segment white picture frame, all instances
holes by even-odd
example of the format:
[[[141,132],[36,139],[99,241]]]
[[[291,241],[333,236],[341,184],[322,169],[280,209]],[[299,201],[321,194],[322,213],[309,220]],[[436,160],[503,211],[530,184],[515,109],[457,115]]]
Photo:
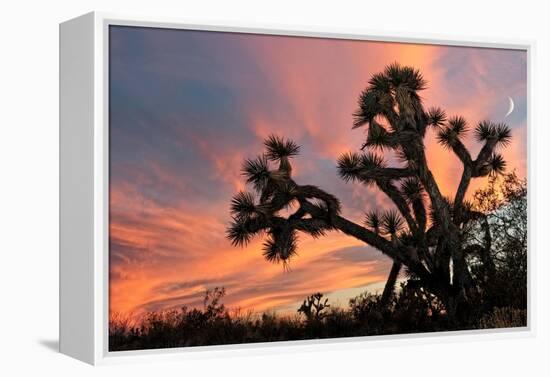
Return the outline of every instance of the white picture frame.
[[[308,27],[287,28],[276,25],[200,24],[177,20],[141,17],[92,12],[60,24],[60,352],[91,364],[104,364],[142,360],[174,359],[280,352],[332,349],[345,349],[351,347],[377,347],[390,344],[460,341],[493,338],[527,337],[535,335],[534,300],[535,294],[533,265],[536,251],[533,247],[531,232],[529,239],[528,268],[528,324],[527,328],[483,330],[422,334],[377,336],[333,339],[168,349],[108,352],[108,160],[108,29],[110,25],[121,25],[199,30],[366,40],[514,49],[525,50],[527,54],[528,76],[528,166],[529,198],[532,198],[534,188],[533,163],[532,89],[532,57],[535,47],[533,41],[471,39],[463,40],[459,37],[424,35],[413,33],[366,32],[362,30],[331,30]],[[533,205],[528,199],[528,222],[533,220]]]

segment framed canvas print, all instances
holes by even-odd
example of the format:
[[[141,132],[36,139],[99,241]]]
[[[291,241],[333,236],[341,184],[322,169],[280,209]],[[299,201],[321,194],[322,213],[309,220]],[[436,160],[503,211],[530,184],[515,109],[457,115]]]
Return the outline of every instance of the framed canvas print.
[[[166,355],[181,357],[193,351],[250,352],[274,345],[285,348],[392,341],[418,341],[420,336],[487,336],[532,332],[528,229],[530,44],[488,41],[458,41],[313,30],[252,29],[238,25],[196,25],[91,13],[61,24],[60,31],[60,271],[60,347],[63,352],[90,363]]]

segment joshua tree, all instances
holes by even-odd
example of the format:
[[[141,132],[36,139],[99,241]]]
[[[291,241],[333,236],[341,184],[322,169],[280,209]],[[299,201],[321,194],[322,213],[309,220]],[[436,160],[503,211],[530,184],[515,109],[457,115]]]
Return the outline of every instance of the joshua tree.
[[[303,313],[308,321],[309,322],[322,320],[326,315],[324,310],[330,307],[330,304],[328,304],[328,297],[323,300],[323,294],[319,292],[307,297],[303,302],[301,306],[298,310],[298,313]]]
[[[469,129],[465,119],[459,116],[448,117],[441,108],[425,109],[419,94],[427,85],[419,70],[392,63],[384,71],[373,75],[364,91],[359,96],[358,109],[354,114],[353,128],[367,127],[366,139],[360,151],[343,154],[337,162],[340,177],[347,182],[358,182],[370,187],[376,187],[390,198],[395,208],[384,211],[374,210],[366,213],[364,224],[359,224],[342,217],[340,203],[336,197],[315,186],[298,184],[293,180],[291,159],[298,154],[300,147],[294,142],[273,135],[264,140],[265,153],[254,159],[245,160],[242,170],[247,182],[252,185],[254,192],[240,192],[233,199],[231,205],[232,221],[226,234],[235,246],[245,246],[254,235],[267,234],[263,252],[267,260],[286,264],[297,251],[297,233],[302,232],[315,237],[323,236],[328,231],[337,230],[356,238],[377,249],[394,261],[384,294],[386,298],[392,294],[396,279],[403,265],[411,278],[441,299],[452,317],[478,293],[480,288],[468,270],[467,256],[476,252],[486,264],[492,263],[487,256],[491,246],[491,236],[487,225],[483,242],[476,244],[464,242],[467,225],[473,221],[479,222],[485,215],[474,211],[465,198],[471,179],[503,173],[506,163],[496,149],[510,144],[511,132],[506,125],[484,121],[475,126],[475,138],[483,145],[477,157],[473,157],[462,142]],[[448,198],[443,195],[428,165],[425,152],[424,137],[429,126],[435,129],[439,143],[458,157],[463,167],[463,172],[454,197]],[[384,153],[395,153],[400,163],[396,166],[389,166],[384,158]],[[282,214],[284,208],[293,212],[287,216]],[[488,266],[485,270],[489,275],[493,269]]]

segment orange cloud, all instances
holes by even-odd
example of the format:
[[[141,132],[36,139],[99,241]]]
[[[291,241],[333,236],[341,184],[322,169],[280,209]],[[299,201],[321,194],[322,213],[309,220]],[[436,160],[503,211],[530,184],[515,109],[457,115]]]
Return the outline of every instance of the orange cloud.
[[[291,303],[316,290],[330,291],[363,285],[382,280],[382,275],[368,273],[376,268],[379,262],[373,261],[366,264],[356,263],[351,265],[330,259],[334,250],[363,246],[358,240],[336,233],[317,241],[303,235],[300,241],[300,256],[292,262],[290,272],[282,270],[281,266],[267,263],[261,255],[261,239],[254,240],[246,249],[240,250],[231,246],[224,236],[225,224],[215,217],[192,214],[182,208],[164,208],[147,201],[130,191],[114,189],[112,195],[118,207],[133,206],[133,211],[126,213],[122,216],[115,211],[110,224],[111,260],[118,261],[111,266],[110,297],[111,312],[133,313],[138,314],[153,307],[157,309],[200,303],[200,297],[206,289],[229,284],[227,301],[231,306],[257,310],[269,309]],[[208,282],[164,291],[155,288],[171,281],[202,281]],[[119,260],[117,250],[121,246],[138,254],[132,259],[132,253],[122,254],[126,258]],[[265,285],[269,281],[270,289],[247,294],[251,287]],[[364,252],[376,255],[377,251],[364,249]],[[287,283],[293,288],[289,291],[285,288]],[[145,305],[149,301],[159,305]]]

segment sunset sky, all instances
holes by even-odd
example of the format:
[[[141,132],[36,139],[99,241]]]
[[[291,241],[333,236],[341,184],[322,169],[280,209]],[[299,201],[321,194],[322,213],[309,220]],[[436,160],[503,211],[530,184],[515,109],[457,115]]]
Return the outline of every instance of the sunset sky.
[[[341,181],[337,176],[336,159],[342,152],[357,151],[366,137],[364,129],[351,130],[357,99],[371,75],[393,62],[418,67],[428,82],[428,89],[420,93],[426,107],[439,105],[450,115],[464,115],[472,128],[481,120],[505,121],[512,129],[513,143],[503,151],[510,171],[514,169],[521,178],[526,175],[526,51],[409,44],[110,26],[110,311],[131,314],[184,306],[200,306],[206,289],[226,287],[226,305],[245,309],[295,311],[304,297],[318,291],[328,294],[332,302],[345,306],[349,298],[367,289],[378,291],[388,275],[391,261],[376,250],[351,237],[334,232],[318,240],[302,235],[297,257],[291,260],[289,272],[264,260],[261,252],[262,238],[257,238],[245,248],[233,247],[225,237],[231,196],[246,188],[240,170],[243,159],[262,153],[262,140],[271,133],[291,138],[302,146],[301,154],[294,159],[294,178],[300,184],[315,184],[342,199],[343,216],[361,223],[365,210],[389,206],[389,201],[375,189]],[[430,130],[425,143],[430,165],[445,194],[453,195],[462,170],[458,158],[438,145]],[[466,143],[475,157],[480,148],[470,135]],[[513,99],[516,108],[507,118],[508,96]],[[473,181],[469,193],[484,185],[485,180]]]

